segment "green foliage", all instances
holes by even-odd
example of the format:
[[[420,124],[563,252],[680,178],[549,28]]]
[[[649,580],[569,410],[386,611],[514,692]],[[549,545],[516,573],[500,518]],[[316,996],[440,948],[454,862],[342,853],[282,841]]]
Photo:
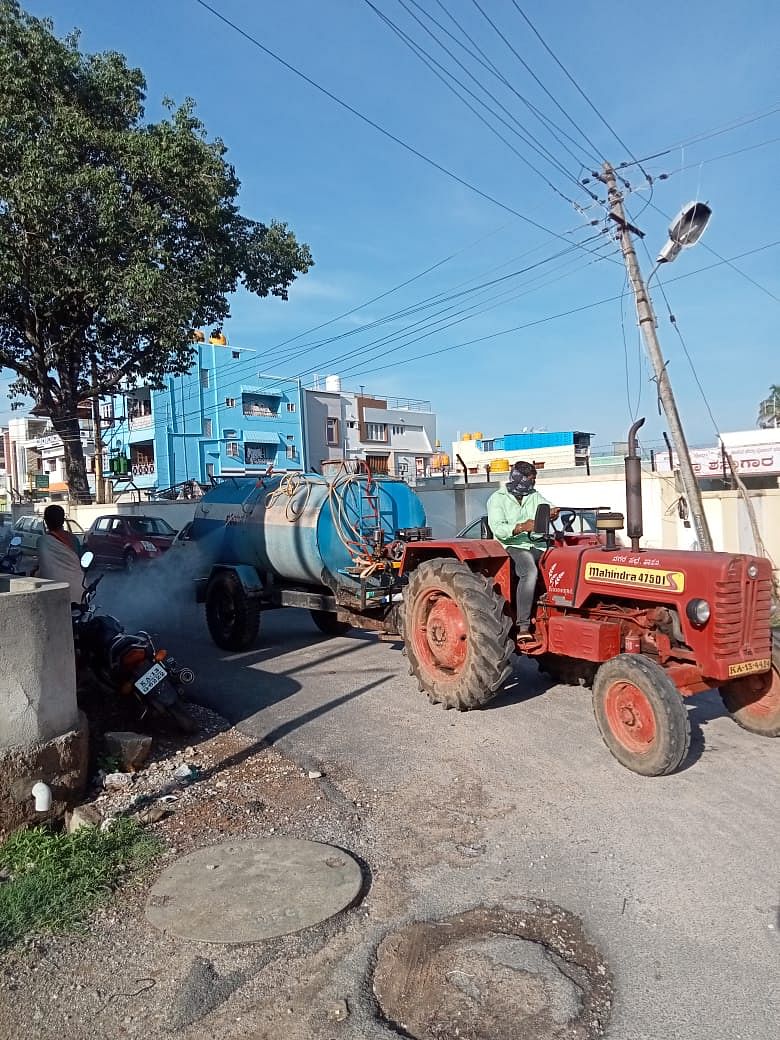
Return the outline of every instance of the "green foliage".
[[[12,879],[0,885],[0,949],[20,940],[26,935],[45,931],[59,933],[80,928],[91,910],[107,899],[129,870],[146,864],[157,855],[160,845],[155,839],[147,835],[134,820],[120,819],[104,833],[93,827],[82,827],[73,834],[55,833],[44,827],[14,832],[0,847],[0,866],[10,872]]]
[[[81,458],[81,445],[71,424],[79,401],[108,392],[126,377],[159,385],[163,374],[187,371],[193,358],[189,329],[220,325],[229,314],[228,296],[241,284],[253,294],[286,298],[291,282],[312,265],[311,253],[282,222],[259,223],[240,214],[237,202],[239,182],[220,139],[209,140],[189,98],[179,108],[167,101],[168,117],[154,124],[144,121],[145,78],[118,53],[81,54],[76,32],[62,40],[53,35],[51,22],[26,15],[15,0],[0,0],[0,68],[4,69],[0,97],[0,365],[17,373],[13,390],[33,396],[51,416],[59,433],[70,436],[65,446]]]

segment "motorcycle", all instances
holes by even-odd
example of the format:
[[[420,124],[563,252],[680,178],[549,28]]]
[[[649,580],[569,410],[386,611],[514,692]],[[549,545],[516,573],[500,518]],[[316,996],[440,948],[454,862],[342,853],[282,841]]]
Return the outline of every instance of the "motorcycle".
[[[71,610],[77,671],[88,670],[99,684],[125,696],[133,696],[143,708],[142,718],[151,710],[173,722],[183,733],[197,732],[198,724],[183,703],[184,689],[195,681],[195,673],[189,668],[181,666],[165,649],[157,648],[149,632],[127,633],[117,618],[110,615],[97,614],[92,604],[103,575],[99,575],[91,584],[86,585],[86,571],[94,558],[92,552],[85,552],[80,559],[85,573],[81,604],[73,604]]]
[[[20,563],[22,552],[21,548],[22,542],[21,537],[17,535],[12,538],[0,558],[0,573],[4,573],[14,575],[20,574],[22,572],[17,569]]]

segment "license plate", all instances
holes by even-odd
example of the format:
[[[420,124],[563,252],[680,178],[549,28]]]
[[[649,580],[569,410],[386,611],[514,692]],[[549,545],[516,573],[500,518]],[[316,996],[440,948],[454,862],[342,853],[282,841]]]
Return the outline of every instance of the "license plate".
[[[770,659],[757,659],[759,660],[748,661],[730,665],[728,671],[730,677],[733,677],[768,671],[772,665]]]
[[[146,695],[168,676],[164,667],[159,664],[155,664],[135,682],[135,686],[142,694]]]

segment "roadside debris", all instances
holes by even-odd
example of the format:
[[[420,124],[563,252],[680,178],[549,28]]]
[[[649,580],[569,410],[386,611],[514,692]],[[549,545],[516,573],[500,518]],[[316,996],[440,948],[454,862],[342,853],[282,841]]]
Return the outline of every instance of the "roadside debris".
[[[126,772],[132,773],[138,771],[148,759],[152,748],[152,737],[148,735],[125,731],[113,731],[104,733],[104,739],[107,755],[117,758]]]

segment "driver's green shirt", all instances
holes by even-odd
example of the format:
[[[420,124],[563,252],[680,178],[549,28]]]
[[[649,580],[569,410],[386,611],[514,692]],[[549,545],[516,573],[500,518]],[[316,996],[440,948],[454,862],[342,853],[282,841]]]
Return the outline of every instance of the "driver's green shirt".
[[[544,543],[538,539],[534,540],[526,531],[517,535],[512,533],[516,525],[534,519],[538,506],[548,502],[537,490],[532,492],[519,501],[504,486],[492,494],[487,503],[487,512],[488,522],[494,537],[504,545],[527,549],[544,547]]]

